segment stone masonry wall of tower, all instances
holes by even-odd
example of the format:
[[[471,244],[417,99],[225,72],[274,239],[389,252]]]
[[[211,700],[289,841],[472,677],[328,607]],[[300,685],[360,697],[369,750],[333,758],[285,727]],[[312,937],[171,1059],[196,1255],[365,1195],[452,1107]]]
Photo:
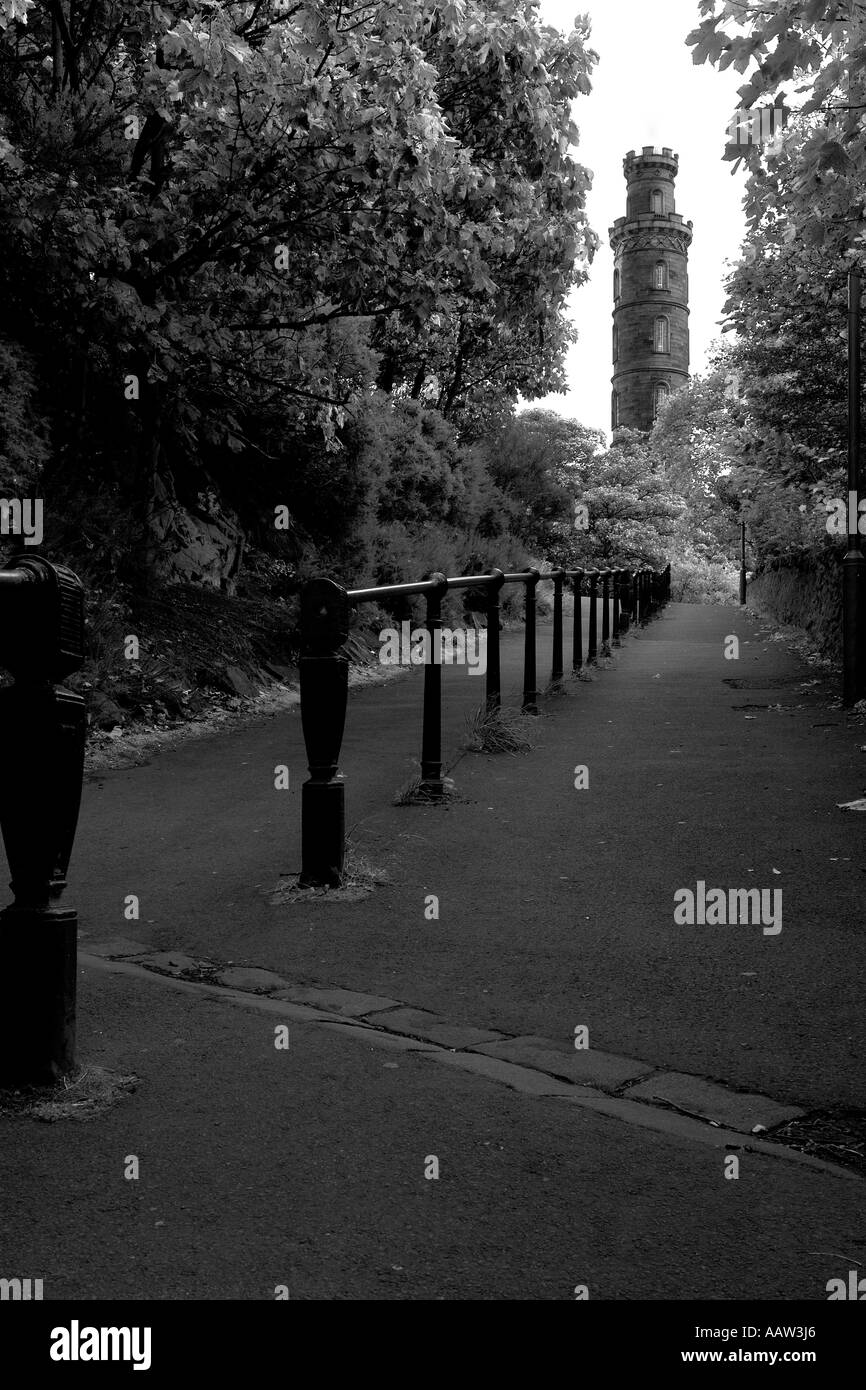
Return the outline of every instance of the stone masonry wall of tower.
[[[675,184],[679,158],[668,148],[645,147],[639,155],[630,150],[623,163],[627,186],[627,216],[617,219],[609,234],[615,260],[614,279],[612,428],[623,426],[639,430],[651,430],[661,400],[689,382],[688,250],[692,240],[692,224],[675,211]]]

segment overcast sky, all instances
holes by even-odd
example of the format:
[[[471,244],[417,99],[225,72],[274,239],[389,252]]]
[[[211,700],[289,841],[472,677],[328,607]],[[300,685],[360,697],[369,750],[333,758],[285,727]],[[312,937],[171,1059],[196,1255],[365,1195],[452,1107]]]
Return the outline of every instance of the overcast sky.
[[[571,297],[571,314],[581,338],[568,357],[569,392],[537,402],[609,433],[611,381],[612,260],[607,231],[617,217],[625,215],[626,185],[621,164],[627,151],[649,145],[670,146],[680,157],[675,209],[694,224],[694,238],[689,256],[691,371],[702,371],[711,342],[719,336],[725,259],[736,258],[745,224],[741,206],[745,180],[742,169],[733,177],[731,164],[723,162],[726,127],[739,103],[736,92],[746,78],[732,71],[720,73],[710,65],[695,66],[684,38],[700,21],[697,0],[540,0],[543,21],[568,32],[577,13],[588,13],[592,23],[591,45],[600,60],[592,76],[593,94],[579,99],[573,111],[581,134],[576,156],[595,176],[588,202],[589,222],[603,241],[590,272],[591,280]]]

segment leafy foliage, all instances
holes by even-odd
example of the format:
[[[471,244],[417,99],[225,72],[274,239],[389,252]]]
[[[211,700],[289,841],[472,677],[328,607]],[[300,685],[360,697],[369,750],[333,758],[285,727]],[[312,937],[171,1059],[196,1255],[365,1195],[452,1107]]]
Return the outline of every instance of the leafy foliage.
[[[723,491],[745,518],[758,559],[796,549],[828,546],[825,502],[844,495],[847,440],[846,280],[849,267],[863,265],[866,242],[863,189],[866,176],[866,11],[861,4],[771,0],[760,8],[701,0],[702,22],[690,37],[695,62],[709,61],[749,75],[739,94],[746,109],[780,96],[784,84],[793,84],[793,112],[784,137],[773,145],[737,147],[749,168],[745,202],[749,236],[728,282],[727,328],[736,333],[720,364],[727,382],[723,433],[732,466]]]
[[[286,501],[324,537],[343,537],[368,511],[415,526],[425,505],[446,522],[461,508],[462,473],[434,415],[428,427],[402,409],[408,397],[456,423],[464,437],[508,413],[519,391],[529,395],[556,387],[571,332],[565,318],[566,295],[583,278],[597,242],[584,217],[589,175],[573,160],[571,101],[588,90],[592,63],[583,22],[568,36],[541,25],[535,0],[420,0],[413,5],[337,0],[314,5],[283,0],[175,0],[167,5],[115,0],[2,0],[0,46],[0,279],[11,351],[28,362],[53,447],[45,462],[45,493],[65,500],[66,543],[75,544],[93,498],[112,499],[117,527],[144,534],[156,475],[192,507],[213,483],[263,545],[275,502]],[[352,479],[340,449],[365,473],[371,456],[352,457],[377,383],[394,408],[388,498],[369,499],[373,478]],[[410,450],[437,433],[429,474]],[[20,410],[9,427],[16,438],[25,426]]]

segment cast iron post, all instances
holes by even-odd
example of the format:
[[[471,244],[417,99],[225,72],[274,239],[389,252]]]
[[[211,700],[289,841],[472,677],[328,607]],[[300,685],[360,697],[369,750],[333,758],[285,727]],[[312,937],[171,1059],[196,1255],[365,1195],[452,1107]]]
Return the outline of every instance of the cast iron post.
[[[597,601],[598,571],[590,571],[588,575],[589,581],[589,621],[587,665],[593,665],[597,663]]]
[[[610,655],[610,588],[611,570],[604,570],[601,575],[602,581],[602,653],[605,657]]]
[[[348,682],[348,661],[341,651],[349,632],[349,604],[345,588],[330,579],[320,578],[306,583],[301,594],[302,653],[300,663],[301,717],[310,775],[302,789],[302,869],[299,881],[301,887],[341,887],[345,856],[345,783],[338,766],[346,715]]]
[[[486,704],[488,709],[499,709],[501,705],[500,625],[500,597],[505,577],[504,572],[500,569],[492,569],[492,581],[487,588],[487,651]]]
[[[581,590],[584,575],[582,570],[577,570],[574,574],[573,581],[574,604],[572,666],[574,672],[581,671],[583,664],[582,604]]]
[[[553,581],[554,587],[553,640],[552,666],[551,681],[555,684],[562,681],[563,675],[563,584],[565,573],[564,569],[558,568],[552,571],[550,577]]]
[[[84,663],[84,598],[82,584],[72,571],[36,556],[14,556],[0,573],[0,662],[15,676],[15,684],[0,692],[0,720],[5,731],[0,789],[0,817],[15,901],[0,913],[0,955],[3,984],[0,994],[0,1083],[7,1085],[46,1085],[74,1069],[75,1061],[77,946],[77,912],[63,899],[81,799],[86,723],[84,699],[57,684]]]
[[[623,605],[622,609],[623,625],[624,632],[628,633],[630,629],[633,615],[632,610],[632,576],[629,570],[623,571]]]
[[[437,659],[441,654],[441,605],[448,588],[446,575],[438,572],[429,577],[437,587],[426,592],[426,624],[430,645],[430,659],[425,667],[420,790],[432,798],[444,797],[441,742],[442,696],[442,675],[441,660]]]
[[[526,714],[538,715],[538,693],[536,687],[536,589],[541,574],[535,567],[528,571],[526,583],[525,610],[525,640],[524,685],[522,712]]]

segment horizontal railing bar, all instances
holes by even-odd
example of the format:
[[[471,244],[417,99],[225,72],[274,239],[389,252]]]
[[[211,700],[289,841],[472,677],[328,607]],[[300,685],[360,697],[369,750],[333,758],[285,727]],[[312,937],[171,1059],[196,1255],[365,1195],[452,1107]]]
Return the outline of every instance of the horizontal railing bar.
[[[465,588],[472,587],[490,587],[499,580],[499,575],[483,574],[478,574],[474,575],[448,578],[447,583],[449,589]]]
[[[349,590],[345,594],[350,602],[357,603],[385,598],[429,593],[441,585],[437,579]],[[565,569],[539,573],[531,571],[504,574],[501,579],[502,584],[527,583],[535,579],[537,583],[553,582],[559,574],[565,579],[613,576],[618,570],[588,569]],[[478,587],[489,588],[500,581],[500,575],[482,573],[471,575],[446,578],[447,589]],[[659,574],[664,573],[645,568],[626,572],[634,574]]]
[[[440,587],[439,581],[432,580],[351,590],[346,591],[349,601],[355,603],[374,600],[379,598],[428,593]]]
[[[352,604],[382,598],[427,593],[439,587],[439,581],[433,580],[349,590],[346,596]],[[499,581],[499,575],[484,573],[448,578],[446,582],[448,589],[476,587],[490,587]],[[524,583],[536,577],[533,571],[504,575],[502,583]],[[540,575],[540,580],[553,579],[552,575]]]

